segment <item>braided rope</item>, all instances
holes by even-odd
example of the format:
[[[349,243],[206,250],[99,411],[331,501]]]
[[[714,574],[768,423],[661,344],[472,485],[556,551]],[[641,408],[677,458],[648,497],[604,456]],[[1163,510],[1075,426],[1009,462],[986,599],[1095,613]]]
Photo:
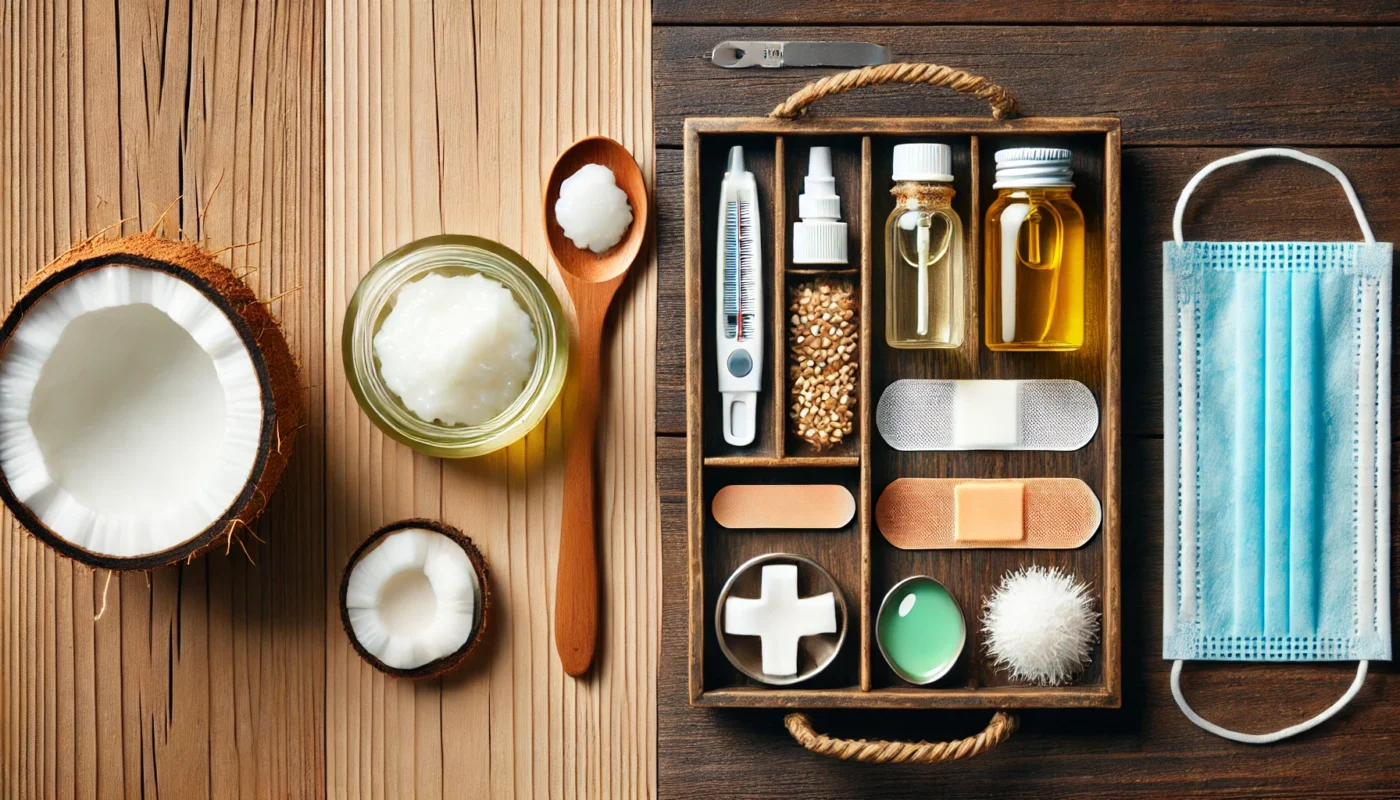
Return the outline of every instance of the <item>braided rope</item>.
[[[824,97],[863,87],[891,83],[926,84],[947,87],[985,100],[991,105],[993,118],[1000,120],[1017,115],[1016,100],[1006,89],[983,78],[955,68],[925,63],[892,63],[865,67],[831,75],[810,83],[797,91],[773,109],[769,116],[773,118],[794,119],[805,114],[808,105]]]
[[[815,732],[809,719],[802,713],[791,713],[784,718],[785,726],[794,739],[807,750],[825,756],[865,763],[940,763],[970,758],[992,750],[1011,737],[1018,724],[1016,717],[998,710],[993,716],[986,728],[975,736],[947,742],[904,742],[860,739],[854,740],[835,738]]]

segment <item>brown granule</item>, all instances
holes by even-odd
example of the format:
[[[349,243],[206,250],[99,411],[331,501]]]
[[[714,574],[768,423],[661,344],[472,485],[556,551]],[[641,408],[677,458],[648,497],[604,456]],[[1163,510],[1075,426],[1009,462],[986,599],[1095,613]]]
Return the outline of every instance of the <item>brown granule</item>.
[[[793,287],[789,309],[789,353],[790,413],[795,435],[819,451],[838,445],[854,431],[854,408],[857,404],[858,350],[858,322],[856,300],[850,282],[818,280]]]

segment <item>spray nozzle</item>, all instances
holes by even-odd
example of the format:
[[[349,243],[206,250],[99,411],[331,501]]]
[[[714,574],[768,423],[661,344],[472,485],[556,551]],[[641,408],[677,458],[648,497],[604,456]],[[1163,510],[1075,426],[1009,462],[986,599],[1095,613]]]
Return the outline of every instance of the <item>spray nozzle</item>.
[[[809,157],[808,171],[804,181],[804,192],[799,198],[799,214],[803,221],[823,220],[836,221],[840,216],[840,206],[839,197],[836,193],[831,161],[831,152],[829,147],[811,147]]]
[[[833,178],[830,147],[812,147],[809,154],[808,179],[817,178]]]
[[[830,147],[813,147],[809,149],[808,169],[803,186],[804,192],[798,197],[798,209],[801,220],[793,225],[793,263],[798,264],[847,264],[847,225],[840,221],[840,199],[836,192],[836,183],[833,173]]]

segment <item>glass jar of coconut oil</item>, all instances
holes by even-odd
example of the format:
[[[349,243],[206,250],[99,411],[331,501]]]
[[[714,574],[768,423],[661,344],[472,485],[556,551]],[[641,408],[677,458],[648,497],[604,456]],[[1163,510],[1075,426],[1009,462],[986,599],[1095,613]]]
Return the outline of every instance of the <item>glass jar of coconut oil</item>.
[[[390,437],[424,454],[452,458],[482,455],[512,444],[534,428],[556,400],[564,383],[568,358],[567,320],[554,290],[538,271],[520,255],[499,243],[473,236],[441,235],[414,241],[384,256],[359,283],[345,317],[342,347],[345,368],[352,391],[367,416]],[[497,381],[495,377],[508,370],[511,379]]]

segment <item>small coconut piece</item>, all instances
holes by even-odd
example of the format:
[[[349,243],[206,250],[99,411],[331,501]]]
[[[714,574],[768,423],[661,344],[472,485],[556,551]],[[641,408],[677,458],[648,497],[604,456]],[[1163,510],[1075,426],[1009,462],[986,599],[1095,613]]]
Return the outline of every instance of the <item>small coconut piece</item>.
[[[214,547],[230,547],[235,536],[245,535],[273,494],[289,458],[302,413],[301,384],[293,358],[273,316],[241,279],[196,243],[142,235],[83,241],[31,278],[0,328],[0,498],[27,530],[61,554],[96,568],[148,569],[183,561]]]
[[[453,527],[432,519],[407,519],[377,530],[352,554],[341,581],[340,602],[343,627],[356,651],[374,668],[400,678],[425,678],[439,675],[457,666],[477,646],[487,626],[491,601],[486,562],[469,538]]]

